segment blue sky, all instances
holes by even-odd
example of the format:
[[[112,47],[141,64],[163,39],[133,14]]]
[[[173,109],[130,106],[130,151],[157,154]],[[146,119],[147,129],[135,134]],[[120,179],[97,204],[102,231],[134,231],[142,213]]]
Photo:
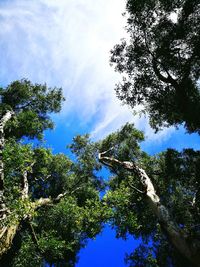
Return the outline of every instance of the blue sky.
[[[194,147],[200,149],[199,139],[198,135],[185,135],[183,127],[178,132],[173,128],[165,129],[156,135],[149,126],[147,119],[134,116],[129,108],[123,105],[115,98],[114,85],[120,80],[120,76],[109,66],[109,52],[112,48],[121,38],[127,36],[124,29],[125,21],[121,14],[124,10],[125,4],[124,0],[35,0],[0,0],[0,53],[1,57],[0,80],[1,86],[5,86],[15,79],[29,78],[32,82],[45,83],[50,86],[62,87],[66,100],[61,113],[53,116],[56,126],[55,130],[46,133],[46,144],[53,148],[53,152],[66,152],[66,146],[75,134],[91,133],[93,139],[98,140],[121,126],[128,121],[135,123],[136,127],[144,131],[147,141],[141,145],[149,153],[153,154],[169,147],[180,149],[184,147]],[[80,261],[76,267],[94,266],[109,267],[124,267],[123,255],[126,251],[130,252],[136,244],[131,237],[127,242],[120,240],[115,240],[113,232],[106,228],[102,235],[89,242],[88,246],[80,254]]]

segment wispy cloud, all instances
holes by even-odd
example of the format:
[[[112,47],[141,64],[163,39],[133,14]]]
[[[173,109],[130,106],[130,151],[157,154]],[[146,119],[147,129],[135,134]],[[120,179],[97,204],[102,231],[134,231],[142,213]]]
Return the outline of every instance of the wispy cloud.
[[[4,86],[13,80],[25,77],[35,82],[46,83],[51,86],[63,87],[67,100],[63,108],[61,115],[62,118],[76,117],[80,124],[88,124],[92,125],[92,133],[95,138],[99,138],[118,128],[127,121],[134,121],[138,127],[143,128],[149,137],[154,138],[146,120],[133,117],[132,112],[126,107],[121,105],[115,96],[114,87],[115,83],[119,80],[119,77],[109,65],[109,51],[125,34],[124,28],[125,24],[125,20],[121,14],[125,8],[125,1],[119,0],[61,0],[57,1],[53,0],[9,0],[0,2],[0,48],[1,58],[0,81]]]

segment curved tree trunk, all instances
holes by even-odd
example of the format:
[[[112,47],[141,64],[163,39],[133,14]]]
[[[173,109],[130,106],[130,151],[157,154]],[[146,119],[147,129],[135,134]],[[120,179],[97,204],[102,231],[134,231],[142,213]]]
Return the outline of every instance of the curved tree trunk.
[[[144,193],[146,194],[149,204],[151,207],[152,211],[157,218],[162,228],[166,234],[170,241],[173,246],[185,257],[193,264],[196,266],[200,266],[200,242],[197,240],[193,240],[193,242],[188,242],[187,236],[184,232],[171,218],[168,210],[161,202],[159,197],[156,193],[155,189],[151,180],[144,170],[138,167],[134,162],[120,161],[114,158],[110,157],[102,156],[107,152],[99,153],[99,159],[102,163],[111,167],[115,165],[121,166],[121,167],[130,171],[137,175],[144,189]]]
[[[19,226],[19,223],[14,224],[16,225],[12,225],[7,227],[3,227],[0,234],[0,258],[2,257],[4,253],[5,253],[11,248],[13,240],[15,236]]]

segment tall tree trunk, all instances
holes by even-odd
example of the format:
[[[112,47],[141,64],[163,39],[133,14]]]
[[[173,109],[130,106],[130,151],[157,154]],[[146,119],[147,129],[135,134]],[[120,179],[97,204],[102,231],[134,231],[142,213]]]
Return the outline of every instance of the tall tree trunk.
[[[5,124],[9,121],[13,114],[13,112],[11,111],[7,111],[0,119],[0,220],[3,220],[6,216],[6,206],[4,202],[4,170],[3,155],[3,151],[5,143],[4,134],[4,130]],[[1,231],[0,234],[1,236]]]
[[[102,163],[111,167],[117,165],[122,167],[132,172],[138,176],[143,187],[145,193],[147,197],[149,203],[155,216],[157,217],[160,224],[162,228],[170,240],[173,246],[185,257],[193,264],[196,266],[200,266],[200,242],[197,240],[193,240],[193,242],[188,242],[187,236],[184,232],[171,218],[168,210],[161,202],[159,197],[156,193],[155,189],[151,180],[147,174],[143,169],[138,167],[134,162],[123,161],[123,162],[111,157],[102,156],[107,152],[99,153],[99,159]]]
[[[9,211],[6,205],[4,197],[4,170],[3,155],[3,151],[5,143],[4,132],[4,128],[6,124],[11,118],[13,114],[13,112],[11,111],[7,111],[0,119],[0,257],[9,249],[12,243],[12,241],[16,233],[19,224],[17,223],[13,225],[6,226],[6,218]]]
[[[8,224],[5,221],[5,226],[2,224],[0,228],[0,261],[3,255],[4,256],[6,255],[11,248],[13,244],[13,240],[15,237],[19,228],[21,231],[21,225],[23,225],[23,223],[28,221],[29,223],[33,219],[32,214],[37,210],[44,206],[46,206],[50,205],[50,206],[54,205],[59,202],[65,197],[68,192],[63,192],[65,193],[60,194],[55,198],[41,198],[29,204],[28,209],[27,207],[28,213],[25,208],[25,210],[24,214],[18,221],[14,221],[14,223]],[[23,202],[23,200],[28,198],[28,187],[27,174],[25,171],[23,175],[24,177],[24,187],[22,190],[22,194],[21,199]],[[7,218],[7,215],[4,220],[4,222]]]
[[[6,225],[3,229],[3,232],[1,229],[0,244],[0,258],[1,258],[3,254],[7,252],[11,247],[12,246],[12,242],[15,236],[19,226],[19,223],[15,223],[17,224],[11,225],[6,227]]]

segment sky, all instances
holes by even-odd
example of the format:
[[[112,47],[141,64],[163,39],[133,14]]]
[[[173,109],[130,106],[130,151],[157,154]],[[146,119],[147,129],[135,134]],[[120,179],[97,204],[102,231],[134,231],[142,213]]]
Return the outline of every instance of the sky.
[[[56,125],[55,130],[46,132],[46,144],[53,148],[54,153],[66,152],[66,146],[76,134],[90,133],[94,140],[99,140],[120,127],[127,122],[134,122],[136,127],[144,131],[147,141],[142,144],[142,148],[152,155],[169,147],[181,150],[184,147],[193,147],[200,149],[199,139],[197,135],[186,135],[182,126],[179,131],[172,127],[155,134],[148,124],[148,119],[134,116],[132,111],[117,100],[114,89],[115,85],[121,78],[109,64],[110,51],[116,43],[119,43],[121,38],[126,37],[126,32],[124,28],[127,20],[121,15],[125,10],[125,0],[119,0],[9,0],[0,0],[0,54],[1,58],[0,79],[0,86],[7,86],[11,81],[19,79],[26,78],[35,83],[45,83],[51,87],[62,87],[66,100],[59,115],[52,115]],[[123,255],[127,251],[131,252],[137,242],[130,237],[130,241],[115,240],[113,231],[106,228],[102,235],[89,242],[88,246],[80,254],[80,260],[76,267],[94,266],[109,267],[113,266],[118,267],[124,267]]]

